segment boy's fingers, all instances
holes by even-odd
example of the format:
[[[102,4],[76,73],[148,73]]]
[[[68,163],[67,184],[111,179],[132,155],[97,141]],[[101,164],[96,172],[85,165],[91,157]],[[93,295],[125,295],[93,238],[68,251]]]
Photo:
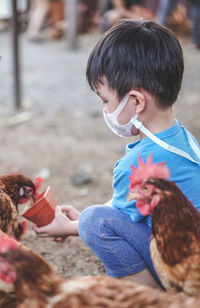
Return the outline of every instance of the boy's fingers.
[[[38,233],[36,234],[40,237],[49,237],[49,234],[45,233]]]
[[[68,214],[72,209],[70,206],[70,208],[67,206],[62,206],[61,211],[64,213]]]
[[[55,210],[57,209],[58,211],[67,213],[71,211],[73,208],[72,206],[64,205],[61,205],[57,206]]]
[[[71,209],[70,207],[70,209],[66,207],[62,206],[56,206],[55,211],[55,217],[59,219],[62,215],[63,216],[67,218],[68,218],[68,214]]]
[[[62,207],[63,206],[57,205],[55,209],[55,217],[58,215],[63,214],[62,211]]]
[[[48,231],[48,227],[47,229],[46,226],[42,227],[37,227],[37,225],[33,225],[33,230],[38,234],[44,234],[42,233],[47,234],[46,231]]]
[[[61,243],[65,241],[66,239],[66,237],[62,238],[54,238],[52,239],[54,242]]]
[[[63,213],[71,220],[77,220],[80,215],[80,212],[73,207],[71,206],[64,205],[61,207],[62,213]]]

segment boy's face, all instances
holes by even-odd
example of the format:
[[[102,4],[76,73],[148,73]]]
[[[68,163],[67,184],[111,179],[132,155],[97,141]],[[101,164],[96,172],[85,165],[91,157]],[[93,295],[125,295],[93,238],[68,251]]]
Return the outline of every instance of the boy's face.
[[[100,84],[98,88],[96,93],[97,93],[102,100],[103,101],[103,105],[105,112],[110,113],[114,112],[114,111],[117,107],[119,104],[119,102],[116,91],[109,89],[106,82],[102,82],[104,83]]]
[[[102,100],[103,102],[104,111],[107,113],[111,113],[114,112],[117,107],[120,103],[121,102],[118,97],[117,92],[114,90],[109,88],[105,79],[103,79],[101,84],[99,84],[99,85],[96,92]],[[128,123],[132,118],[135,114],[135,106],[133,103],[133,98],[130,96],[127,102],[127,103],[119,115],[117,120],[120,125],[122,125]]]

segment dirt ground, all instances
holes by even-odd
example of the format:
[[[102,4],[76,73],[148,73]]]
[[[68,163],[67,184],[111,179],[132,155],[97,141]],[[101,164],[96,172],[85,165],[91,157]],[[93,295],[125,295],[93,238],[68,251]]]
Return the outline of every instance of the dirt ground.
[[[22,124],[9,127],[2,126],[0,130],[0,139],[1,147],[0,158],[1,174],[7,174],[14,170],[19,171],[33,178],[43,170],[49,171],[49,177],[44,181],[43,189],[50,185],[59,204],[71,204],[81,211],[88,206],[105,202],[112,197],[112,170],[117,160],[123,156],[125,144],[132,141],[114,136],[109,130],[102,119],[102,105],[96,97],[88,88],[84,74],[86,61],[90,51],[99,36],[93,34],[81,38],[80,49],[75,52],[67,50],[64,39],[57,43],[52,42],[42,45],[34,46],[22,39],[24,96],[31,97],[34,102],[32,109],[32,119]],[[64,277],[71,277],[77,275],[95,275],[104,273],[104,268],[102,264],[84,243],[77,237],[70,237],[63,243],[56,243],[49,239],[38,238],[32,230],[30,222],[28,230],[22,242],[36,251],[57,267],[59,273]],[[188,39],[181,41],[183,46],[186,66],[182,89],[175,110],[175,114],[196,137],[200,141],[200,54]],[[9,39],[6,34],[1,36],[3,60],[0,72],[2,83],[2,89],[0,93],[1,118],[4,118],[4,112],[6,108],[6,103],[12,95],[10,89],[11,79],[8,75],[10,62],[8,57],[9,45]],[[87,175],[90,179],[90,183],[77,186],[73,184],[73,176],[80,172]]]

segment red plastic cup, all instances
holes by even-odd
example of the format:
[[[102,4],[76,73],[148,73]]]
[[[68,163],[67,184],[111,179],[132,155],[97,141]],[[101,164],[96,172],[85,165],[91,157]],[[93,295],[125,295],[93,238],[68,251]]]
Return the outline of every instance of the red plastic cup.
[[[22,214],[22,216],[36,224],[39,227],[49,224],[54,218],[55,214],[55,208],[58,204],[54,197],[54,196],[50,187],[50,185],[39,197],[33,205],[26,212]]]

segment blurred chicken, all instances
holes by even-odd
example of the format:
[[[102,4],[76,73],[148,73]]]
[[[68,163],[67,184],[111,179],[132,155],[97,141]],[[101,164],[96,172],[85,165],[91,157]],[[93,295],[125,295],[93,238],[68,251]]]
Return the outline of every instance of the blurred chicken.
[[[0,176],[0,230],[10,235],[14,235],[16,239],[20,239],[25,230],[26,224],[25,222],[20,223],[18,220],[18,207],[19,203],[23,203],[23,202],[34,198],[35,190],[35,186],[33,182],[28,178],[22,175],[16,174],[14,175],[8,175]]]
[[[15,308],[25,308],[29,307],[34,308],[98,308],[146,308],[150,307],[175,308],[196,308],[200,306],[200,301],[196,299],[189,299],[185,300],[175,295],[170,296],[164,292],[141,285],[137,285],[131,282],[126,281],[105,276],[81,277],[65,280],[61,278],[47,262],[35,258],[34,254],[24,248],[14,240],[5,235],[0,235],[0,279],[7,289],[14,291],[16,297]]]
[[[18,205],[26,202],[30,199],[36,199],[38,194],[37,191],[42,184],[42,179],[38,177],[34,181],[34,183],[28,178],[22,175],[16,174],[8,175],[0,176],[0,235],[6,233],[10,235],[14,235],[17,240],[20,240],[26,228],[26,221],[20,222],[18,220]],[[5,293],[4,287],[0,282],[0,307],[11,308],[16,308],[16,297],[14,293],[7,288]],[[39,255],[34,254],[36,259],[41,259]],[[20,244],[23,249],[27,250],[28,248]]]
[[[12,278],[9,274],[9,272],[12,267],[12,265],[10,266],[9,267],[7,263],[2,262],[1,263],[2,259],[0,255],[0,307],[3,308],[16,308],[16,293],[12,283],[10,285],[9,280]],[[34,271],[36,265],[40,271],[41,269],[41,276],[43,272],[43,265],[46,264],[46,263],[42,257],[32,250],[19,242],[11,238],[6,234],[0,230],[0,239],[4,239],[3,240],[3,242],[0,240],[0,249],[3,253],[3,251],[7,246],[3,244],[7,242],[5,241],[6,239],[9,246],[10,244],[8,243],[14,243],[14,247],[19,249],[22,253],[22,255],[28,253],[33,261],[33,264],[30,265],[30,269],[29,270],[30,272]],[[23,259],[22,261],[16,260],[18,262],[22,262],[21,265],[23,268]],[[24,281],[27,279],[24,275]],[[49,274],[49,279],[51,279],[50,275]],[[19,280],[16,280],[16,284],[17,282]],[[52,270],[53,273],[53,267],[51,270]],[[28,266],[28,264],[25,265]],[[45,266],[44,269],[45,271]]]
[[[158,163],[153,165],[151,154],[147,160],[146,166],[139,156],[138,163],[138,168],[132,167],[132,174],[130,177],[130,192],[128,195],[128,200],[137,199],[136,205],[139,211],[145,216],[151,214],[152,226],[152,234],[150,248],[152,260],[158,275],[164,287],[171,292],[179,292],[186,296],[197,296],[200,292],[200,214],[197,210],[185,196],[175,183],[165,179],[170,177],[170,173],[165,163]]]

